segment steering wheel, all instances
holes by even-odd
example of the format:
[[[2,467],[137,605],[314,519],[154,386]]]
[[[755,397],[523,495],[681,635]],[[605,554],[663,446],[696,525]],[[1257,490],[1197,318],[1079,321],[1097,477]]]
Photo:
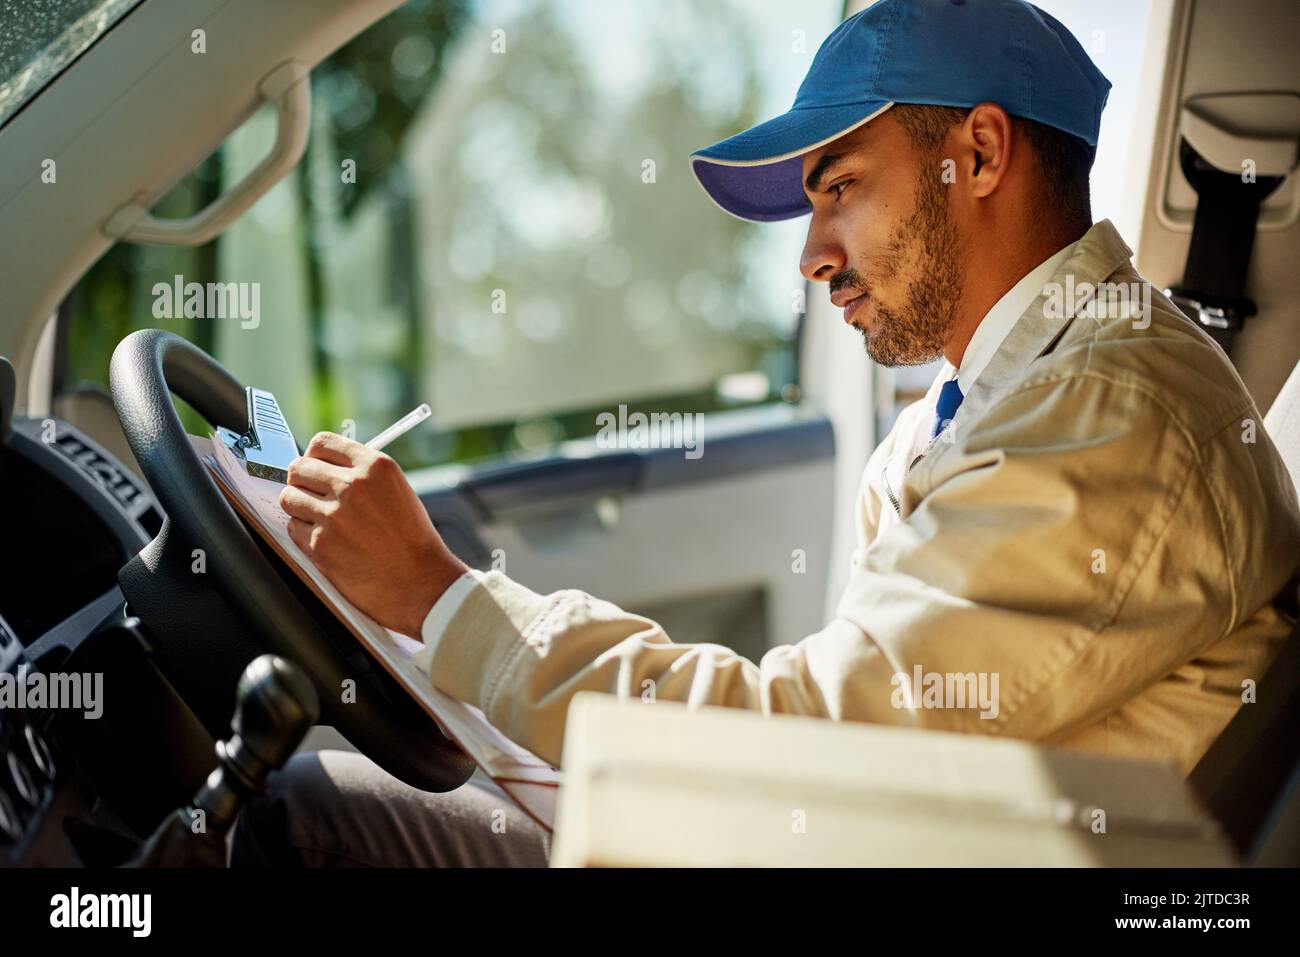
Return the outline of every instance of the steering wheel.
[[[331,724],[362,752],[399,779],[422,790],[445,791],[460,786],[474,770],[474,762],[446,738],[432,720],[270,549],[254,538],[220,492],[184,430],[171,398],[177,395],[210,423],[243,432],[247,425],[244,387],[210,356],[178,335],[158,330],[140,330],[121,340],[110,362],[110,392],[127,441],[166,517],[158,536],[121,570],[118,578],[131,609],[146,625],[160,669],[214,738],[228,732],[238,678],[249,661],[268,650],[296,663],[311,677],[321,700],[321,724]]]

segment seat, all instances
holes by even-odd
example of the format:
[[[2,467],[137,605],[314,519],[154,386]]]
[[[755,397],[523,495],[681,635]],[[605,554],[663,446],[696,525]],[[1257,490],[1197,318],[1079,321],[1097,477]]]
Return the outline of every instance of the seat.
[[[1266,431],[1279,451],[1295,486],[1300,490],[1300,364],[1299,362],[1284,384],[1265,417],[1264,425]]]
[[[1300,627],[1298,623],[1257,687],[1256,703],[1242,707],[1191,772],[1187,781],[1218,820],[1246,863],[1277,863],[1300,864],[1300,829],[1295,822],[1300,815]],[[1300,364],[1296,365],[1265,417],[1265,429],[1279,451],[1295,486],[1300,487]],[[1300,598],[1295,579],[1281,598],[1290,604],[1288,610],[1294,617]]]

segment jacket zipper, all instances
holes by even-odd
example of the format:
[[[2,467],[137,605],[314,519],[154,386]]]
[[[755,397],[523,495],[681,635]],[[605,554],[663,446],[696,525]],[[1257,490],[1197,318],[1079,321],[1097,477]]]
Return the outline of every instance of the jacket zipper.
[[[901,506],[893,491],[889,481],[887,471],[881,471],[882,479],[884,487],[890,501],[899,517],[901,518]]]

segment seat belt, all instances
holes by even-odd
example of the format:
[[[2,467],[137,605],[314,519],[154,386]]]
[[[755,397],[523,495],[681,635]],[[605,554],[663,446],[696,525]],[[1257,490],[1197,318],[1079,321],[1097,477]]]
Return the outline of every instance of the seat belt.
[[[1231,355],[1233,340],[1247,318],[1257,313],[1256,304],[1244,294],[1261,205],[1286,177],[1261,175],[1247,182],[1240,171],[1224,171],[1206,160],[1184,138],[1180,138],[1179,158],[1182,171],[1198,197],[1182,282],[1164,291],[1179,308]]]

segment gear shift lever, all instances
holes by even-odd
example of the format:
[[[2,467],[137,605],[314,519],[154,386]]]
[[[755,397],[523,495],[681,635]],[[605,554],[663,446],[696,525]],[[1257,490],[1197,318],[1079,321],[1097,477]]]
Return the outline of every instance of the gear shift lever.
[[[219,763],[187,807],[179,809],[167,817],[128,866],[139,867],[198,866],[225,867],[225,836],[234,822],[244,799],[262,789],[269,773],[283,765],[318,718],[319,704],[315,689],[304,673],[286,660],[269,654],[257,658],[246,667],[237,688],[237,703],[230,738],[215,745]]]

